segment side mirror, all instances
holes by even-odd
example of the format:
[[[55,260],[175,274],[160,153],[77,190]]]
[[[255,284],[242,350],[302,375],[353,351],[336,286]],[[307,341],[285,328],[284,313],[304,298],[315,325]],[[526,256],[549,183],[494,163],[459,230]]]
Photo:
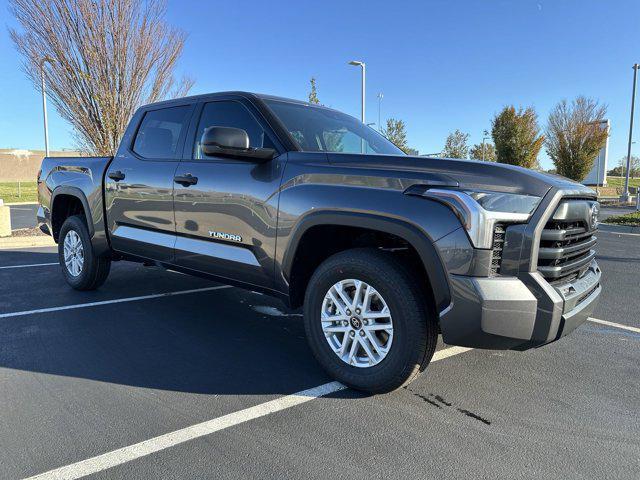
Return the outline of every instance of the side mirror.
[[[275,156],[276,150],[268,148],[253,148],[249,146],[249,138],[246,131],[238,128],[213,126],[205,129],[200,141],[200,145],[202,153],[208,156],[219,156],[237,158],[241,160],[261,162],[265,162],[272,159]]]

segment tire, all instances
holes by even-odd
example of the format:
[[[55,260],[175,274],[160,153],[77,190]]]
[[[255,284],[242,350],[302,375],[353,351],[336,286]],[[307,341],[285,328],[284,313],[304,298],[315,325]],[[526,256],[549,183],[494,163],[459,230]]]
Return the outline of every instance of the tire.
[[[312,351],[317,360],[330,375],[351,388],[372,393],[385,393],[403,387],[412,381],[429,363],[435,351],[438,333],[438,327],[435,315],[429,307],[419,283],[408,267],[390,253],[375,249],[364,248],[344,251],[331,256],[318,267],[307,286],[304,305],[304,318],[306,334]],[[338,298],[336,284],[347,293],[347,300],[355,298],[358,283],[352,280],[361,281],[361,292],[366,289],[365,284],[372,287],[371,309],[359,309],[361,314],[348,320],[348,324],[326,320],[343,317],[340,310],[328,293],[330,288],[339,304],[342,297]],[[360,335],[359,346],[355,347],[356,354],[342,355],[335,349],[344,349],[345,336],[338,333],[325,332],[324,328],[328,326],[335,330],[342,328],[355,331],[351,341]],[[380,354],[376,355],[369,336],[375,327],[377,336],[374,340],[383,347]],[[377,307],[380,318],[384,316],[387,305],[390,319],[367,319]],[[374,355],[367,355],[362,345],[365,341]],[[341,301],[343,309],[348,302]]]
[[[67,283],[76,290],[95,290],[104,283],[110,271],[111,261],[107,258],[98,257],[94,254],[87,226],[84,217],[77,215],[67,217],[62,227],[58,239],[58,252],[60,264]],[[68,257],[69,265],[65,260],[65,243],[68,239],[67,247],[71,247],[71,251],[75,251],[75,256]],[[81,259],[81,261],[73,261]]]

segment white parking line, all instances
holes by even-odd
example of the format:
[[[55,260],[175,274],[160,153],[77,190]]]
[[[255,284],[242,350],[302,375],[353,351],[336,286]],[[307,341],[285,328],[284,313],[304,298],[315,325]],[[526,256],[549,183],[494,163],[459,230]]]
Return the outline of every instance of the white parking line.
[[[595,323],[612,327],[627,330],[636,333],[640,333],[640,328],[630,326],[599,319],[590,317],[588,321]]]
[[[0,267],[0,270],[5,269],[23,268],[36,267],[48,266],[59,265],[59,262],[54,262],[50,263],[46,263],[34,264],[22,265],[8,266],[4,266]]]
[[[26,480],[41,479],[51,480],[70,479],[76,479],[102,471],[210,434],[280,411],[290,408],[348,388],[339,382],[331,382],[316,387],[289,395],[210,420],[162,435],[100,455],[30,477]],[[451,347],[436,352],[432,359],[432,363],[471,350],[463,347]]]
[[[432,358],[431,363],[454,356],[474,349],[473,348],[453,346],[437,351]]]
[[[162,293],[116,299],[101,301],[61,306],[14,312],[0,314],[0,319],[43,313],[84,308],[103,305],[132,302],[137,301],[164,297],[168,297],[215,290],[230,288],[232,287],[227,285],[218,286]]]
[[[640,233],[636,233],[620,232],[608,231],[604,230],[600,230],[599,229],[598,234],[605,233],[616,235],[638,236],[640,236]]]

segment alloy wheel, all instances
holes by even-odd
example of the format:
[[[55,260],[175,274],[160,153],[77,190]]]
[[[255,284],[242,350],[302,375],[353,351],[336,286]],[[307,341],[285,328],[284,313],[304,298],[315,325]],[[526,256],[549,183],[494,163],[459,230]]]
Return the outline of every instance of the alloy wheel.
[[[381,294],[370,285],[363,281],[356,279],[346,279],[336,283],[326,292],[321,309],[321,319],[323,332],[329,345],[336,355],[344,362],[355,367],[366,368],[379,364],[389,353],[393,339],[393,323],[391,313],[387,304]]]
[[[68,273],[74,277],[79,276],[82,272],[84,261],[84,250],[82,242],[79,236],[75,230],[69,230],[65,237],[63,246],[64,248],[64,260]]]

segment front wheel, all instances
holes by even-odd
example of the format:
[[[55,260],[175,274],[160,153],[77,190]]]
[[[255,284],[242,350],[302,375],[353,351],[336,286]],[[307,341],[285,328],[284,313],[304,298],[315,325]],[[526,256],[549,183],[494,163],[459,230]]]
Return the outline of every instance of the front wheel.
[[[305,327],[310,346],[316,358],[329,374],[349,387],[373,393],[382,393],[397,389],[411,382],[428,363],[434,354],[437,338],[437,323],[430,311],[415,278],[406,266],[390,253],[374,249],[354,249],[335,254],[320,265],[313,275],[306,290],[304,313]]]
[[[94,254],[88,230],[84,218],[77,214],[66,219],[60,231],[58,245],[59,261],[68,284],[76,290],[94,290],[103,284],[109,274],[111,262],[108,258],[98,257]]]

